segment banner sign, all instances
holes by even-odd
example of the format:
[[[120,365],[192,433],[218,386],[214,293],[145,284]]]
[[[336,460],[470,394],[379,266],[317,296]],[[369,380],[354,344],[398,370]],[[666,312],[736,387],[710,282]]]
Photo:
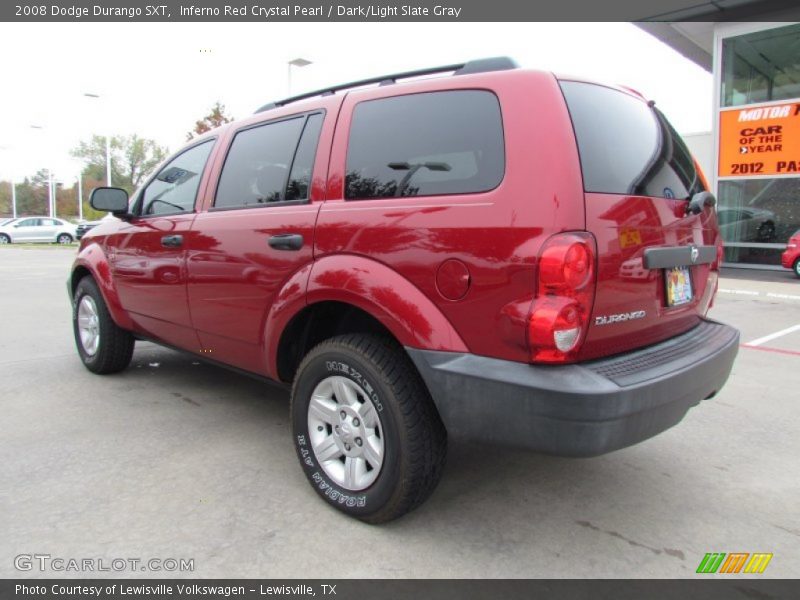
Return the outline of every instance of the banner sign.
[[[720,112],[719,143],[719,177],[750,177],[800,174],[800,102],[778,102],[743,108],[726,109]]]

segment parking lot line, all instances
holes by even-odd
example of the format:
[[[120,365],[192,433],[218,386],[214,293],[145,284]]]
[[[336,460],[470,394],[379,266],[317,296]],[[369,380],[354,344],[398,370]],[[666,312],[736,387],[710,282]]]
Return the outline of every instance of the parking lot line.
[[[796,356],[800,356],[800,351],[796,351],[777,348],[768,347],[762,346],[753,346],[749,344],[740,344],[742,345],[739,347],[755,350],[765,351]]]
[[[765,343],[793,332],[800,330],[800,324],[798,324],[787,328],[757,339],[743,345],[750,347],[760,346]]]
[[[722,294],[726,294],[742,296],[761,297],[775,299],[791,300],[795,301],[800,300],[800,295],[752,290],[742,289],[720,288],[717,291]]]

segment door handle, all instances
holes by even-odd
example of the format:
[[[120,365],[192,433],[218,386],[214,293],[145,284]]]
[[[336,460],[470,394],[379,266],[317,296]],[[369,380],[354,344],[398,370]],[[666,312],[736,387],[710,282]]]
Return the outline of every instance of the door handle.
[[[268,241],[269,246],[277,250],[281,250],[296,251],[302,248],[304,241],[303,235],[298,234],[278,234],[270,237]]]
[[[162,246],[167,247],[178,247],[182,246],[183,240],[183,235],[169,235],[161,238],[161,242]]]

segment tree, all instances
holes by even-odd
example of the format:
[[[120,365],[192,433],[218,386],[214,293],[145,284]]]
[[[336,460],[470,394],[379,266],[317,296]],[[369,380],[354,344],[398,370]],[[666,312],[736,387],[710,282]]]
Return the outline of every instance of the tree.
[[[49,191],[48,193],[49,179],[46,169],[41,169],[31,178],[26,177],[22,182],[17,184],[16,190],[17,208],[18,215],[44,215],[49,214]]]
[[[10,217],[12,214],[12,205],[11,182],[7,180],[2,180],[0,183],[0,217]]]
[[[112,136],[110,145],[111,149],[111,172],[113,185],[127,190],[130,195],[139,186],[155,167],[165,159],[168,151],[166,147],[160,145],[154,140],[142,138],[135,134],[130,136]],[[105,182],[106,178],[106,137],[94,135],[91,140],[82,142],[71,152],[72,156],[82,159],[87,163],[83,172],[85,178]]]
[[[211,112],[200,120],[196,121],[195,125],[193,130],[187,133],[187,142],[198,136],[222,125],[231,122],[234,118],[225,114],[225,107],[218,100],[211,109]]]

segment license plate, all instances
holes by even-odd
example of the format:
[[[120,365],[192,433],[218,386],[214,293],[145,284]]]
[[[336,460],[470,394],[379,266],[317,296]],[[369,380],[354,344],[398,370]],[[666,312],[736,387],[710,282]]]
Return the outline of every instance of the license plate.
[[[693,288],[689,268],[685,266],[675,267],[665,270],[666,286],[666,303],[668,307],[683,305],[690,302],[693,298]]]

